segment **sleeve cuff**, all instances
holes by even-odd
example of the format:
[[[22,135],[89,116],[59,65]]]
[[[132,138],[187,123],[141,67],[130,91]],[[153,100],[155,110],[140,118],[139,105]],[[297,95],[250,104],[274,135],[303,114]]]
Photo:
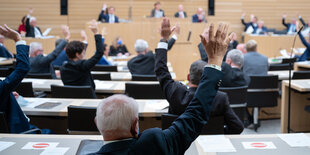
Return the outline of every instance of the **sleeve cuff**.
[[[30,18],[31,17],[28,13],[27,16],[27,18]]]
[[[89,43],[85,40],[81,42],[85,43],[83,44],[87,44]]]
[[[102,10],[105,11],[106,9],[106,7],[103,7]]]
[[[300,19],[303,17],[299,16],[297,17]]]
[[[26,41],[22,40],[16,42],[16,46],[19,45],[26,45]]]
[[[178,39],[177,35],[174,34],[172,37],[173,39],[177,40]]]
[[[222,68],[219,66],[212,64],[208,64],[204,66],[206,67],[213,68],[218,70],[221,71],[222,71]]]
[[[167,51],[168,47],[168,43],[164,42],[159,42],[157,46],[158,49],[166,49]]]

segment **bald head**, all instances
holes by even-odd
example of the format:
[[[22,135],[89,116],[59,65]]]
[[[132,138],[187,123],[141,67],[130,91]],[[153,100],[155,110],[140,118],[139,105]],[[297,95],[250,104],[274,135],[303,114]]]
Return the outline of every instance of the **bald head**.
[[[247,51],[245,47],[245,44],[238,44],[236,48],[236,49],[240,50],[244,55],[245,53],[246,55]]]
[[[178,11],[181,12],[183,11],[183,5],[181,3],[178,7]]]
[[[197,10],[197,14],[203,14],[203,9],[202,8],[198,8]]]

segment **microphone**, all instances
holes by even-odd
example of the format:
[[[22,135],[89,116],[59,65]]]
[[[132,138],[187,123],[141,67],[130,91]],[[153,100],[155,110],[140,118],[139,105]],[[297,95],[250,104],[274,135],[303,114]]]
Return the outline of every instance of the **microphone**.
[[[303,30],[304,26],[302,26],[297,33],[297,34],[301,34],[299,33]]]

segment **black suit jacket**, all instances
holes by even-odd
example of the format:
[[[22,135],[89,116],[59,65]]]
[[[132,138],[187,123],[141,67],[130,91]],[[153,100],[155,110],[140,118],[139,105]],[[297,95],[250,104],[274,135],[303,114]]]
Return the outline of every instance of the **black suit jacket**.
[[[155,57],[152,51],[149,51],[146,55],[140,54],[137,56],[128,61],[127,65],[129,70],[131,73],[132,74],[149,75],[155,75],[154,67],[155,65]],[[168,50],[170,50],[174,44],[175,43],[175,39],[171,38],[168,42]]]
[[[124,45],[118,46],[116,49],[115,47],[111,45],[109,49],[109,56],[117,56],[117,54],[122,53],[122,54],[129,53],[127,49],[126,45],[122,44]]]
[[[293,25],[289,23],[287,23],[285,22],[285,18],[282,18],[282,24],[286,27],[287,31],[289,31],[291,26]],[[297,32],[297,29],[295,28],[294,32]]]
[[[188,88],[184,85],[179,82],[177,82],[172,79],[167,66],[167,51],[162,49],[156,50],[155,69],[156,75],[158,80],[169,103],[169,113],[177,115],[181,115],[185,110],[188,105],[194,96],[197,88],[192,87]],[[224,116],[225,123],[227,126],[226,132],[229,134],[240,134],[243,130],[243,124],[231,108],[229,104],[228,96],[223,92],[218,91],[214,99],[213,103],[213,107],[211,111],[211,116]]]
[[[300,21],[305,28],[309,27],[308,26],[306,22],[301,18],[299,18]]]
[[[231,67],[227,64],[225,62],[225,66],[227,65],[231,68],[226,67],[229,69],[225,70],[225,75],[227,78],[227,80],[223,81],[221,85],[221,87],[234,87],[245,86],[249,85],[250,81],[250,77],[243,73],[243,71],[237,68],[233,68]]]
[[[204,125],[208,122],[211,109],[212,109],[213,105],[212,103],[217,91],[220,78],[224,75],[221,72],[215,69],[206,67],[204,70],[199,87],[198,88],[195,95],[183,114],[176,119],[168,129],[162,130],[159,128],[154,128],[148,129],[143,132],[136,138],[129,140],[117,142],[110,143],[103,146],[100,151],[94,154],[103,154],[108,155],[112,154],[123,155],[127,154],[132,155],[152,155],[150,154],[159,155],[169,154],[174,155],[179,155],[183,154],[188,149],[191,144],[199,135]],[[162,49],[156,49],[157,51]]]
[[[104,48],[103,47],[102,40],[102,36],[100,35],[95,35],[96,48],[96,52],[95,53],[90,59],[86,60],[82,60],[74,61],[69,59],[69,61],[64,62],[62,66],[60,67],[61,79],[64,84],[64,85],[85,86],[91,86],[95,91],[95,84],[93,78],[91,74],[91,69],[96,65],[103,55]]]
[[[247,28],[250,26],[252,26],[254,30],[254,32],[257,28],[257,26],[254,26],[253,22],[250,22],[246,23],[242,17],[241,21],[244,26],[245,26],[244,31],[247,31]]]
[[[26,37],[35,37],[35,31],[34,26],[33,28],[30,24],[30,18],[27,18],[25,27],[26,29]],[[37,27],[41,34],[42,36],[42,33],[39,27]]]
[[[155,9],[152,9],[150,17],[155,17]],[[165,17],[165,14],[163,10],[161,8],[160,10],[162,13],[163,11],[163,17]]]
[[[178,18],[179,16],[179,12],[176,12],[174,16],[174,17]],[[183,12],[184,14],[184,18],[187,18],[187,14],[184,10]]]

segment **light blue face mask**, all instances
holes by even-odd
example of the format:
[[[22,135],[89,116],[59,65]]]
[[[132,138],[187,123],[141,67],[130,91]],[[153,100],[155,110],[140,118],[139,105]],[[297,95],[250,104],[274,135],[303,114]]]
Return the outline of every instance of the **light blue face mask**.
[[[119,45],[123,44],[122,43],[122,40],[118,40],[117,43]]]

